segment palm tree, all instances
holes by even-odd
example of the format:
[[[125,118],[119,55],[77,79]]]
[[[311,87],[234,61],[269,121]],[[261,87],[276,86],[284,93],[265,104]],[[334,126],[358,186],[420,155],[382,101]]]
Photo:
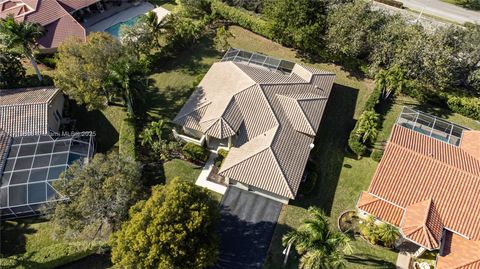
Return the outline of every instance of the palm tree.
[[[26,21],[16,22],[12,14],[5,18],[0,20],[0,44],[9,50],[17,51],[25,55],[30,61],[36,72],[39,81],[42,81],[42,76],[33,55],[34,50],[38,47],[37,40],[44,35],[40,25],[30,22]]]
[[[113,88],[116,92],[120,93],[124,100],[127,107],[128,114],[133,117],[134,113],[133,109],[135,100],[137,100],[142,89],[146,87],[147,80],[145,75],[146,71],[144,66],[136,60],[128,58],[120,59],[117,63],[109,66],[109,76],[107,80],[108,87]]]
[[[319,209],[311,206],[308,210],[310,217],[302,222],[304,223],[296,230],[288,233],[282,239],[284,245],[293,245],[298,253],[301,255],[300,264],[300,269],[339,268],[345,267],[346,260],[343,255],[351,253],[350,238],[340,232],[332,231],[329,226],[328,217]]]
[[[357,135],[358,135],[362,138],[363,142],[364,143],[365,143],[369,140],[374,142],[378,135],[378,130],[377,128],[379,119],[379,115],[372,110],[369,111],[364,111],[361,115],[359,119],[359,123],[357,131]]]
[[[143,146],[147,144],[152,145],[157,141],[158,141],[162,140],[163,130],[165,128],[165,124],[164,120],[160,120],[156,122],[151,122],[148,127],[143,130],[139,137],[140,137],[141,141],[141,145]]]
[[[375,77],[376,86],[382,90],[382,95],[383,99],[388,99],[391,94],[395,92],[401,92],[406,85],[406,83],[403,70],[396,64],[388,69],[379,71]]]
[[[379,237],[386,247],[392,247],[395,242],[399,237],[399,232],[397,228],[389,224],[385,223],[382,224],[378,226],[378,230],[377,232]]]

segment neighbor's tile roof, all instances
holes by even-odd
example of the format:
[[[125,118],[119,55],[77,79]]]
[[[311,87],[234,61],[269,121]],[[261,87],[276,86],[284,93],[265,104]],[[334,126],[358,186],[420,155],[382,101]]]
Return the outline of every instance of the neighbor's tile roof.
[[[16,136],[48,134],[48,124],[47,120],[48,106],[50,102],[60,91],[54,87],[38,87],[34,88],[28,88],[16,89],[0,90],[0,128],[12,136]]]
[[[444,238],[443,249],[438,257],[437,264],[436,268],[443,269],[480,269],[480,241],[469,240],[457,234],[447,231]]]
[[[38,40],[38,43],[45,48],[56,48],[68,37],[75,36],[85,41],[86,35],[86,31],[70,14],[69,7],[83,7],[87,4],[97,2],[92,0],[62,0],[63,7],[59,2],[59,0],[20,0],[16,1],[10,0],[3,3],[0,7],[0,18],[4,18],[9,14],[13,14],[18,21],[28,21],[40,24],[45,28],[45,35]]]
[[[296,64],[291,74],[282,74],[257,65],[238,62],[227,61],[213,64],[199,85],[174,120],[175,123],[194,129],[213,137],[221,139],[238,134],[235,147],[231,149],[220,170],[220,174],[241,182],[254,186],[285,197],[295,198],[310,151],[310,146],[318,128],[336,75]]]
[[[398,225],[405,237],[429,249],[439,248],[441,233],[444,228],[468,237],[472,241],[480,241],[480,215],[473,212],[480,212],[480,160],[477,156],[473,155],[465,148],[472,143],[480,143],[480,131],[466,131],[468,137],[468,143],[462,142],[459,147],[438,140],[396,124],[393,128],[391,137],[368,191],[368,193],[405,209],[402,224]],[[377,212],[364,210],[380,218],[392,212]],[[455,267],[437,267],[441,268],[457,268]]]
[[[12,139],[10,135],[8,135],[5,131],[0,128],[0,176],[1,176],[8,154],[10,144]]]

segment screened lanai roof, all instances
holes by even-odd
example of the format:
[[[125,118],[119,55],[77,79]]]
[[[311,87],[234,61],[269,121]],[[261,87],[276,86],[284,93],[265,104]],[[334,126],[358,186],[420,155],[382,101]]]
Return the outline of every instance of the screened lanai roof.
[[[469,129],[428,114],[412,109],[408,107],[404,107],[400,115],[397,120],[397,124],[428,136],[447,143],[451,144],[455,146],[459,146],[461,141],[462,137],[464,131],[468,131]]]
[[[261,54],[252,52],[244,51],[234,48],[230,48],[224,56],[221,61],[223,62],[228,61],[238,62],[242,62],[250,64],[255,64],[259,66],[265,67],[271,71],[275,71],[279,72],[283,74],[290,74],[295,66],[294,62],[287,61],[274,58]]]
[[[9,148],[3,172],[1,176],[0,201],[1,219],[27,216],[36,214],[42,205],[48,202],[66,199],[66,197],[60,193],[54,188],[53,184],[68,167],[75,162],[83,162],[92,156],[94,151],[92,135],[53,137],[46,135],[41,136],[32,136],[18,137],[14,138]]]

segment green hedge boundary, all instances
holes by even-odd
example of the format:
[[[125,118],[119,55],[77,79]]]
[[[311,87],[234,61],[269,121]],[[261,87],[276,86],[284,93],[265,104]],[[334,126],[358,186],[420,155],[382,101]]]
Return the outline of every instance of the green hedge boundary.
[[[213,0],[211,5],[213,13],[219,15],[221,17],[230,21],[234,24],[236,24],[240,26],[267,38],[272,39],[273,37],[273,33],[271,29],[270,24],[266,21],[262,19],[250,14],[235,7],[232,7],[225,3],[219,0]]]
[[[129,156],[133,158],[134,159],[136,159],[136,149],[135,145],[136,135],[136,131],[133,119],[128,118],[123,121],[123,122],[121,126],[119,137],[119,153],[122,155]]]

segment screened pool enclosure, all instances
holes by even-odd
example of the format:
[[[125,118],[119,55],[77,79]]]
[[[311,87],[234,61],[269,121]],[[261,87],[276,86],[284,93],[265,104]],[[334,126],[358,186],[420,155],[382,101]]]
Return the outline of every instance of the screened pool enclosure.
[[[77,162],[82,165],[87,162],[94,152],[93,135],[81,135],[83,136],[54,137],[46,135],[36,136],[14,137],[8,151],[3,173],[1,176],[0,199],[0,217],[4,219],[30,216],[38,214],[40,208],[46,203],[68,199],[54,188],[54,182],[59,181],[60,175],[72,164]]]

